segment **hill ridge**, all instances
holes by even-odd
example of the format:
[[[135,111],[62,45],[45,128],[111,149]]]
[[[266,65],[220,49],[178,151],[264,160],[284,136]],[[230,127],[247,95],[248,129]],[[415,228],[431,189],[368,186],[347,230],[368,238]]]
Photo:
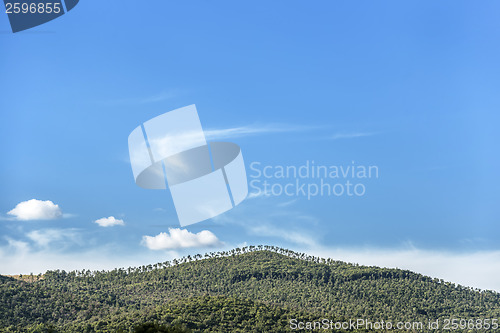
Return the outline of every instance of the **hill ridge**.
[[[51,324],[63,331],[78,331],[82,327],[93,327],[91,332],[106,332],[98,327],[130,328],[132,318],[149,318],[165,324],[178,324],[197,332],[224,331],[223,316],[208,326],[203,326],[204,319],[191,313],[186,309],[213,307],[214,313],[219,313],[233,302],[241,303],[241,312],[234,313],[236,322],[248,310],[256,307],[279,313],[275,323],[268,318],[266,329],[279,332],[285,319],[294,315],[313,319],[318,315],[339,319],[360,318],[374,318],[382,320],[427,320],[451,317],[460,318],[500,318],[500,294],[490,291],[479,291],[406,270],[365,266],[312,256],[273,246],[258,246],[191,256],[156,264],[102,271],[47,271],[41,279],[30,283],[11,279],[0,279],[0,327],[12,327],[16,325],[26,330],[34,325]],[[182,320],[172,320],[172,313],[178,313]]]

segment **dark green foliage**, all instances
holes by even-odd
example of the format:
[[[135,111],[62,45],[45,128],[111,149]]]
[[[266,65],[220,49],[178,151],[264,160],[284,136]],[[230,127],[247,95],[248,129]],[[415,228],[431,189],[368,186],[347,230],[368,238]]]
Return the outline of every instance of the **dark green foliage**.
[[[136,325],[133,330],[134,333],[187,333],[191,332],[190,330],[183,328],[179,326],[172,326],[168,327],[164,325],[160,325],[157,323],[145,323],[137,325]]]
[[[312,320],[318,317],[304,311],[284,308],[244,299],[220,296],[203,296],[190,298],[171,302],[155,307],[132,311],[108,316],[89,322],[66,325],[63,329],[68,332],[81,332],[87,330],[92,332],[125,331],[131,327],[147,328],[156,325],[160,327],[164,326],[170,329],[175,329],[180,332],[288,332],[289,318],[302,318]],[[145,322],[145,324],[136,325],[137,322]]]
[[[0,332],[48,332],[55,327],[59,332],[131,332],[135,329],[175,329],[180,332],[289,332],[289,319],[316,320],[326,317],[335,321],[354,318],[400,321],[424,321],[441,318],[500,318],[500,293],[474,290],[404,270],[360,266],[306,255],[274,247],[253,246],[223,253],[211,253],[138,268],[118,269],[108,272],[79,271],[75,272],[49,271],[35,283],[0,277]]]

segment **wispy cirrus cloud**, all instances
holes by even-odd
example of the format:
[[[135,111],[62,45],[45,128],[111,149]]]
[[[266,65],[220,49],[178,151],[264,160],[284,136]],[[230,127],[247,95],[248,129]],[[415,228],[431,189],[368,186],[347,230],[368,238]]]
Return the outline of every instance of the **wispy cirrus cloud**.
[[[248,235],[262,237],[268,241],[284,241],[288,244],[311,247],[318,243],[318,237],[311,227],[317,224],[317,219],[315,216],[306,214],[293,205],[298,201],[295,199],[284,200],[266,195],[264,191],[252,192],[248,195],[252,200],[248,200],[245,205],[224,215],[219,215],[213,219],[218,223],[224,225],[239,225]]]
[[[249,125],[222,128],[208,128],[203,131],[204,136],[206,140],[220,140],[244,137],[252,136],[290,133],[309,132],[314,131],[318,133],[329,130],[327,126],[304,125],[290,124],[253,124]],[[150,144],[156,147],[168,147],[168,149],[176,150],[175,147],[179,145],[188,146],[203,141],[203,137],[199,137],[201,133],[188,131],[180,133],[170,133],[162,137],[150,139]],[[326,138],[331,140],[346,139],[350,139],[373,136],[381,132],[343,131],[334,134],[326,135]]]
[[[313,235],[309,235],[305,230],[301,229],[297,229],[283,228],[274,226],[264,225],[257,225],[253,226],[249,226],[247,230],[252,234],[261,236],[266,237],[270,237],[279,238],[298,245],[314,246],[318,242],[317,238]]]
[[[24,241],[18,240],[13,239],[9,237],[5,237],[6,241],[7,241],[7,245],[6,249],[10,250],[15,253],[18,254],[24,254],[28,252],[29,252],[30,248],[29,243]],[[0,250],[0,258],[5,259],[7,258],[3,258],[2,254],[3,254],[8,251],[3,250],[3,252],[1,247]],[[8,253],[6,253],[7,257]],[[4,260],[1,261],[4,262]]]
[[[153,95],[147,96],[141,99],[136,100],[141,104],[145,104],[159,102],[170,99],[176,96],[175,92],[173,91],[163,91],[161,92]]]
[[[289,125],[278,125],[258,126],[248,125],[250,126],[233,127],[227,128],[209,129],[202,131],[194,131],[190,130],[186,131],[171,132],[161,136],[150,138],[148,140],[152,150],[156,152],[160,156],[170,156],[186,149],[199,146],[204,144],[206,140],[221,140],[241,137],[281,133],[304,132],[319,128],[320,127]]]
[[[25,235],[37,245],[42,247],[46,247],[55,242],[59,242],[80,243],[78,234],[77,229],[44,229],[40,230],[32,230]]]
[[[251,125],[235,127],[214,129],[208,129],[204,131],[205,135],[207,139],[227,139],[231,138],[248,136],[264,134],[285,133],[296,132],[304,132],[318,129],[321,127],[315,126],[308,126],[288,124],[270,124],[266,125]]]
[[[103,104],[110,105],[127,105],[131,104],[135,105],[155,103],[160,102],[171,99],[177,96],[178,92],[174,90],[165,90],[157,93],[145,96],[132,97],[112,99],[104,101],[103,100]]]
[[[373,136],[379,134],[379,132],[338,132],[329,137],[329,139],[333,140],[348,139],[352,139]]]

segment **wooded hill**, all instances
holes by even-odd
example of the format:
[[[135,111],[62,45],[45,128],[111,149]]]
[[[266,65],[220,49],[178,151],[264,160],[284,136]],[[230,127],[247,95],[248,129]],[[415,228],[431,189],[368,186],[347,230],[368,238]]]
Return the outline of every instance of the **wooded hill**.
[[[411,322],[451,318],[476,319],[500,319],[500,294],[492,291],[479,291],[405,270],[368,267],[315,257],[272,246],[252,246],[225,252],[210,253],[146,266],[108,271],[48,271],[42,276],[31,277],[26,280],[0,276],[0,332],[290,332],[290,319],[296,318],[300,321],[317,321],[326,318],[335,322],[361,318],[372,321]],[[481,332],[486,330],[476,329],[463,331]]]

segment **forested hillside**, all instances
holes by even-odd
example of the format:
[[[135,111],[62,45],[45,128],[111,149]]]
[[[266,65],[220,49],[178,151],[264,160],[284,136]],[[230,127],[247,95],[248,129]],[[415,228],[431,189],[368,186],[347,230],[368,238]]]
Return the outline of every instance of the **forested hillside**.
[[[0,276],[0,332],[131,332],[290,332],[290,319],[296,318],[302,321],[320,320],[326,318],[335,321],[364,318],[376,321],[427,321],[448,318],[481,319],[500,318],[500,294],[489,291],[478,291],[403,270],[361,266],[309,256],[284,249],[267,246],[252,247],[196,256],[157,264],[106,272],[76,271],[48,271],[42,276],[31,277],[26,280]]]

